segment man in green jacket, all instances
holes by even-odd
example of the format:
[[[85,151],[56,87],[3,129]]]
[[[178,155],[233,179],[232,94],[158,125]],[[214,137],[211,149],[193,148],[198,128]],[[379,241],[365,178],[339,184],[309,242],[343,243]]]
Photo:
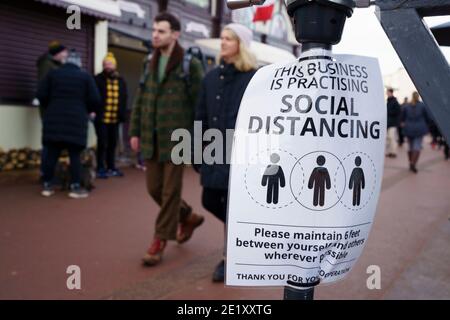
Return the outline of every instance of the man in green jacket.
[[[171,151],[176,142],[171,142],[171,135],[174,130],[181,128],[190,130],[193,126],[194,110],[201,83],[203,72],[200,62],[193,58],[190,63],[189,82],[183,77],[183,63],[184,51],[178,43],[181,29],[180,21],[170,13],[160,13],[154,20],[152,36],[152,43],[155,50],[152,57],[144,84],[138,93],[132,113],[130,127],[130,142],[132,149],[136,152],[140,151],[142,156],[146,163],[146,179],[148,192],[161,208],[156,221],[155,234],[151,245],[143,259],[144,264],[152,266],[157,264],[161,261],[163,252],[168,240],[175,240],[179,243],[183,243],[191,237],[193,230],[203,222],[204,218],[192,212],[192,208],[181,198],[183,171],[183,165],[175,165],[171,160]]]

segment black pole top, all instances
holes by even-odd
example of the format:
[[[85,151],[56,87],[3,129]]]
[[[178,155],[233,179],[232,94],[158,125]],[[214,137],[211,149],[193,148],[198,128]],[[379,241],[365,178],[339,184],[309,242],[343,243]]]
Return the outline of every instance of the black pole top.
[[[294,16],[294,12],[298,7],[316,2],[319,4],[334,7],[338,9],[342,10],[346,12],[347,17],[351,17],[353,13],[353,9],[357,6],[354,0],[286,0],[286,4],[288,13],[292,18]]]
[[[298,42],[303,45],[302,52],[315,48],[327,49],[340,42],[346,19],[352,15],[355,4],[354,0],[288,0],[288,13],[293,18],[295,35]]]

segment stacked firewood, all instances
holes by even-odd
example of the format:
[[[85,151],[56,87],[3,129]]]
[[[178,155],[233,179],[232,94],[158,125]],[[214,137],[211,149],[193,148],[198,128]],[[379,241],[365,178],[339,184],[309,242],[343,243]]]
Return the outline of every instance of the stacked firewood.
[[[10,151],[6,152],[0,149],[0,171],[6,171],[26,169],[33,169],[39,167],[41,160],[40,151],[35,151],[28,148],[24,148],[20,149],[11,149]]]

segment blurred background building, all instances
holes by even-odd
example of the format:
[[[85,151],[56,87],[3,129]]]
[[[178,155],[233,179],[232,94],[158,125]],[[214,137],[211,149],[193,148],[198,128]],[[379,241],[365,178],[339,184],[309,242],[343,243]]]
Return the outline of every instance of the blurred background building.
[[[128,83],[129,89],[129,106],[138,87],[144,61],[151,51],[151,28],[154,16],[159,12],[167,10],[178,15],[182,23],[182,35],[180,41],[183,47],[199,46],[199,40],[218,38],[222,27],[232,21],[242,23],[254,30],[254,41],[267,44],[261,49],[280,50],[290,54],[296,54],[298,47],[283,0],[268,1],[269,5],[264,8],[248,8],[230,12],[223,0],[48,0],[1,0],[0,8],[0,150],[6,151],[11,149],[28,148],[37,150],[41,148],[41,123],[38,112],[38,108],[32,105],[37,86],[37,59],[47,51],[48,44],[56,39],[69,48],[75,48],[81,53],[84,69],[93,74],[102,71],[102,60],[108,51],[112,51],[117,58],[119,71]],[[71,13],[66,9],[72,5],[77,5],[81,12],[81,28],[73,30],[67,28],[66,23]],[[211,50],[211,46],[203,46],[203,50],[208,56],[208,64],[212,67],[218,48]],[[92,127],[89,138],[90,146],[94,143]]]
[[[387,74],[383,76],[383,81],[386,88],[390,88],[394,89],[394,97],[395,95],[401,104],[406,97],[410,101],[413,91],[417,91],[414,85],[405,68],[401,67],[396,71],[392,73]]]

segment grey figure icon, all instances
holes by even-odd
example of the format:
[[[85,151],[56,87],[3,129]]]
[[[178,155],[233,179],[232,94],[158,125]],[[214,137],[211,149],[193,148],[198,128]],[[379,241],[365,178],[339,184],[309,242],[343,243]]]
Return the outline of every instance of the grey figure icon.
[[[279,188],[285,187],[285,176],[281,166],[277,165],[280,160],[280,156],[274,152],[270,157],[272,164],[268,165],[263,175],[261,185],[263,186],[267,186],[267,193],[266,202],[269,204],[274,203],[272,204],[277,204],[279,199]]]
[[[331,189],[331,181],[329,173],[327,169],[323,165],[325,164],[326,160],[323,155],[318,156],[316,161],[319,166],[315,168],[311,174],[308,184],[308,189],[314,189],[313,198],[313,206],[324,206],[325,202],[325,195],[326,189]]]
[[[353,169],[349,182],[349,189],[352,190],[353,188],[353,203],[352,201],[353,206],[358,206],[360,205],[361,197],[361,190],[365,188],[365,178],[363,169],[360,166],[362,162],[361,158],[358,155],[355,159],[355,164],[357,167]]]

